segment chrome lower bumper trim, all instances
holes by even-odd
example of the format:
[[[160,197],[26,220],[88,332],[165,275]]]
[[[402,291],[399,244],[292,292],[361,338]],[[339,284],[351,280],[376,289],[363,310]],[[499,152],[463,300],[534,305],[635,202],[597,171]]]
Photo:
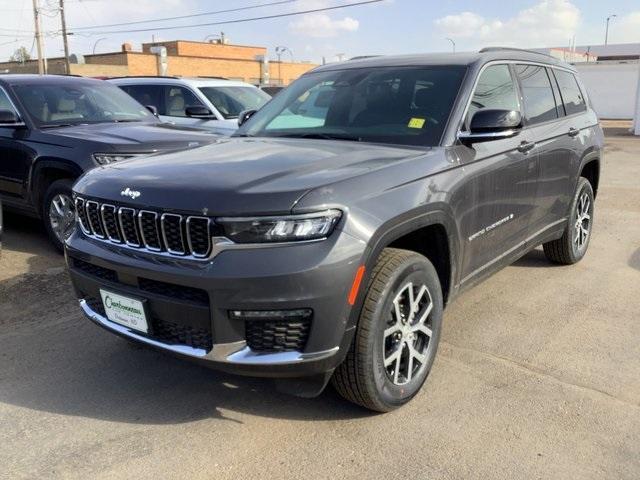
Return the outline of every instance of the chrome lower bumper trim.
[[[210,352],[203,349],[195,348],[185,345],[174,345],[161,342],[139,334],[128,328],[113,322],[91,309],[85,300],[81,299],[79,303],[85,315],[94,322],[106,329],[148,345],[178,354],[222,363],[244,365],[276,365],[295,364],[308,361],[321,360],[335,355],[340,350],[338,346],[325,351],[304,353],[295,351],[291,352],[263,353],[251,350],[244,341],[220,344],[215,344]]]

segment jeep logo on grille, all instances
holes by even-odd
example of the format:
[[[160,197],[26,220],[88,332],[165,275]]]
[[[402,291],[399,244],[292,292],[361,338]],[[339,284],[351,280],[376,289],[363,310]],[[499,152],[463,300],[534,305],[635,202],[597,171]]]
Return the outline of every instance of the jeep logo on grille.
[[[140,196],[142,194],[138,191],[132,190],[128,187],[127,187],[122,191],[121,192],[121,196],[127,196],[134,200]]]

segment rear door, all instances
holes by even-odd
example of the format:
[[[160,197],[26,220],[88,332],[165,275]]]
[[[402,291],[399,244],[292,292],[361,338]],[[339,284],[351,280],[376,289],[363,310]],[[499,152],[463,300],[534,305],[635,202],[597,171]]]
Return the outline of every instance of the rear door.
[[[462,284],[492,271],[493,267],[524,243],[535,204],[537,173],[536,151],[528,133],[522,132],[514,137],[478,143],[461,147],[459,151],[465,172],[464,185],[453,200],[460,224],[461,240],[465,246],[462,269]],[[494,64],[487,67],[481,73],[471,98],[463,129],[467,129],[473,114],[482,109],[499,109],[522,111],[516,82],[509,64]]]
[[[537,186],[535,210],[532,214],[530,236],[544,235],[546,230],[551,229],[564,221],[573,190],[570,186],[571,172],[577,169],[575,152],[573,147],[574,139],[570,136],[567,121],[557,85],[551,68],[536,64],[516,64],[515,68],[522,94],[526,125],[525,130],[536,142],[539,175]]]

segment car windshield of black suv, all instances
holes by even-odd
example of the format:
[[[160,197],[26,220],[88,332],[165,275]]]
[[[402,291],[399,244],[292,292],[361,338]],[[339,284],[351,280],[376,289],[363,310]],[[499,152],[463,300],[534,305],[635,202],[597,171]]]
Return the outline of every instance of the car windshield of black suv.
[[[242,110],[258,109],[272,98],[265,92],[256,88],[250,87],[245,87],[231,86],[229,87],[221,86],[219,87],[201,87],[200,90],[222,115],[226,119],[232,119],[237,118]]]
[[[112,122],[123,122],[152,121],[156,118],[144,107],[117,87],[105,83],[66,85],[53,82],[49,84],[43,83],[19,85],[14,86],[14,90],[33,121],[39,128],[73,125]]]
[[[466,70],[465,66],[425,66],[421,67],[383,67],[336,70],[308,74],[302,77],[282,92],[258,112],[235,135],[242,136],[310,138],[332,139],[407,145],[432,146],[438,145]]]

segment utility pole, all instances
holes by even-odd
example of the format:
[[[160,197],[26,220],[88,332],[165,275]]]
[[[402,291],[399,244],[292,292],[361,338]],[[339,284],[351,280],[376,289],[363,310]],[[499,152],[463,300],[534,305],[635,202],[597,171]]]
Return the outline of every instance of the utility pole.
[[[71,73],[70,70],[69,52],[66,26],[65,13],[64,0],[59,0],[60,11],[62,32],[64,50],[65,60],[65,69],[67,75]]]
[[[617,15],[616,14],[612,14],[606,18],[606,26],[605,37],[605,41],[604,45],[607,46],[608,42],[609,23],[611,18],[617,17]]]
[[[456,46],[455,42],[452,38],[446,37],[446,40],[450,41],[452,45],[453,52],[455,55],[456,51]]]
[[[42,39],[41,28],[41,22],[39,6],[39,0],[33,0],[34,19],[35,27],[35,34],[37,47],[38,59],[38,73],[41,75],[46,73],[46,66],[44,60]]]

